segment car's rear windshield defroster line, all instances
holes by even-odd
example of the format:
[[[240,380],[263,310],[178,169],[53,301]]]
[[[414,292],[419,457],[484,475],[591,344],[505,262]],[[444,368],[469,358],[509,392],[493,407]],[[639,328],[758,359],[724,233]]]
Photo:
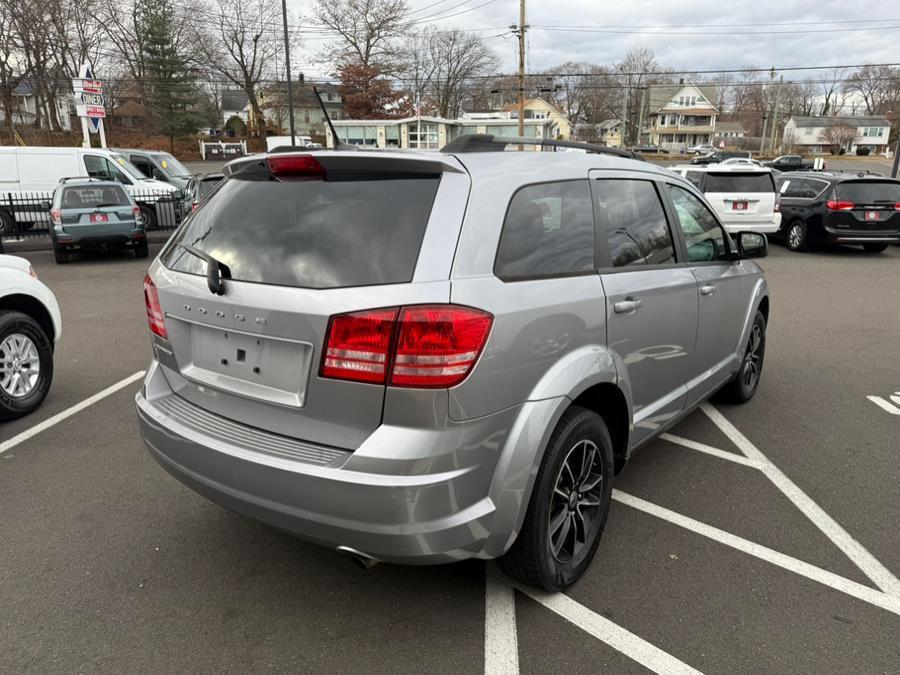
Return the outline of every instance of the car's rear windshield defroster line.
[[[269,181],[229,179],[209,202],[196,212],[174,242],[188,244],[213,256],[229,267],[234,281],[319,289],[411,282],[439,183],[437,176],[344,181]],[[205,263],[177,246],[168,246],[162,254],[162,262],[172,270],[205,276]]]

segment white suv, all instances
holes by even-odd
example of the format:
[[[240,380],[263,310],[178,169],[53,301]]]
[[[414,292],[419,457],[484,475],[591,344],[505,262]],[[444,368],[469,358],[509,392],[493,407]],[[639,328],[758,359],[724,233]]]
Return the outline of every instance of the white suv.
[[[48,392],[52,382],[54,345],[61,335],[61,318],[57,300],[48,287],[39,281],[29,262],[19,257],[0,254],[0,421],[10,420],[29,414],[39,407]]]
[[[689,165],[672,167],[673,171],[686,178],[702,192],[719,217],[727,231],[734,233],[741,231],[752,231],[769,235],[779,231],[781,224],[780,202],[772,170],[767,167],[736,165],[711,164],[705,166]]]

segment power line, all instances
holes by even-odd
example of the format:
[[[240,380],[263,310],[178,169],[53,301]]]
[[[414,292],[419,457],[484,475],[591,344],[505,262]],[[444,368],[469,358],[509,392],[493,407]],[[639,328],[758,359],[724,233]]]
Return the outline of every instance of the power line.
[[[558,32],[596,34],[649,35],[667,37],[724,35],[735,38],[741,38],[755,36],[832,33],[870,31],[883,31],[900,29],[900,25],[885,26],[852,27],[844,28],[812,29],[778,31],[757,31],[745,32],[723,31],[657,31],[635,30],[619,30],[603,28],[570,28],[543,26],[532,26],[532,29],[550,32]]]

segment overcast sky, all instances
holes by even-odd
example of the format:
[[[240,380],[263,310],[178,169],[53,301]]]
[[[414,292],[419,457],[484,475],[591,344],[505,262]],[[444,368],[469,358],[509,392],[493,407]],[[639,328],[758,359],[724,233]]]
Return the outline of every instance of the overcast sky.
[[[729,68],[751,65],[773,67],[900,62],[900,3],[895,0],[869,0],[863,4],[848,0],[630,0],[530,0],[528,10],[528,71],[534,72],[569,61],[587,61],[610,66],[634,47],[652,47],[660,64],[675,70]],[[516,41],[512,35],[501,36],[518,18],[519,0],[410,0],[413,17],[446,28],[479,29],[498,54],[507,73],[516,68]],[[301,52],[302,67],[315,74],[313,55],[324,45],[322,39],[306,39]],[[303,14],[303,24],[311,23],[312,0],[289,0],[289,6]],[[576,29],[544,30],[556,26]],[[439,12],[452,16],[440,19]]]

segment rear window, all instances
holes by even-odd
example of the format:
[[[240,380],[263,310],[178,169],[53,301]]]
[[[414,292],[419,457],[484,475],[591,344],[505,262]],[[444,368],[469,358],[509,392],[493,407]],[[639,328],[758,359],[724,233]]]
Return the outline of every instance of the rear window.
[[[209,254],[230,268],[232,278],[239,281],[319,289],[411,282],[439,182],[438,176],[412,178],[281,182],[229,179],[221,186],[215,199],[194,214],[173,241],[189,244]],[[167,246],[161,258],[166,266],[177,271],[201,275],[206,274],[206,263],[177,246]]]
[[[705,192],[721,193],[725,192],[756,193],[775,192],[774,182],[771,173],[767,172],[747,173],[727,172],[715,173],[711,172],[707,174]]]
[[[60,202],[61,208],[90,209],[114,206],[128,206],[131,202],[123,189],[117,186],[105,186],[103,187],[67,187],[63,189]]]
[[[838,200],[844,200],[864,204],[887,203],[900,203],[900,183],[889,181],[860,181],[856,182],[848,181],[837,184],[835,188],[835,195]]]

